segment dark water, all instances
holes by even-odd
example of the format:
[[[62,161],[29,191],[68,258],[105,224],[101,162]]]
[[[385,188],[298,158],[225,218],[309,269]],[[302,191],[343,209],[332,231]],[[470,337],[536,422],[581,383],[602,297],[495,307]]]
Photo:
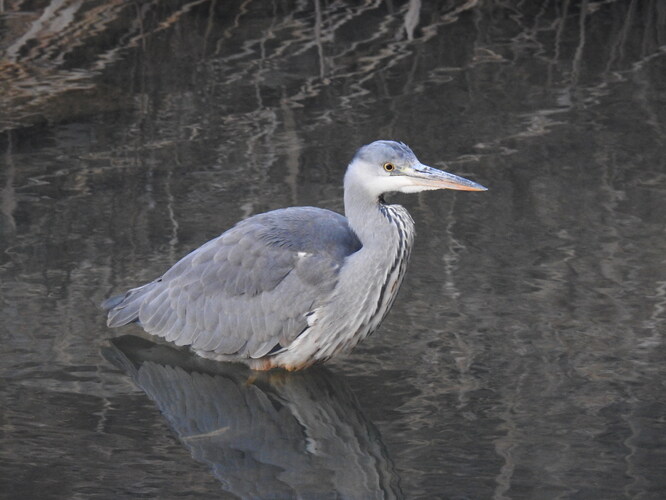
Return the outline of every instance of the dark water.
[[[666,497],[666,4],[659,1],[519,1],[367,2],[92,2],[0,2],[0,327],[1,333],[0,496],[4,498],[245,498],[656,499]],[[146,346],[133,338],[109,339],[140,330],[109,331],[97,305],[103,298],[156,277],[178,258],[249,214],[290,205],[315,205],[341,211],[341,177],[356,147],[380,137],[407,141],[423,161],[488,185],[487,193],[438,192],[393,198],[411,209],[419,234],[402,293],[382,328],[349,356],[306,373],[253,375],[237,367],[208,365],[162,347]]]

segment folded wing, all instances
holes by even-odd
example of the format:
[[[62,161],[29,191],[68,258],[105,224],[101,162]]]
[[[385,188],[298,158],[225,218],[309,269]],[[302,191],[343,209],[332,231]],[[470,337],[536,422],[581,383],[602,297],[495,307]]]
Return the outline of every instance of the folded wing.
[[[136,320],[148,332],[180,345],[189,345],[196,350],[258,358],[289,344],[308,327],[306,314],[324,303],[336,285],[340,269],[346,257],[360,248],[361,244],[344,217],[331,211],[308,207],[300,207],[273,211],[247,219],[183,258],[160,278],[144,286],[130,290],[123,296],[110,299],[104,305],[109,311],[108,326],[120,326]]]

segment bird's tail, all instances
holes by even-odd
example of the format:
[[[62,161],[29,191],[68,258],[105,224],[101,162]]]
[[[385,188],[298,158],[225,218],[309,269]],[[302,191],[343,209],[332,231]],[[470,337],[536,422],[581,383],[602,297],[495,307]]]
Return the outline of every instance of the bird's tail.
[[[130,290],[123,294],[111,297],[103,302],[100,306],[108,312],[107,326],[111,327],[119,327],[130,323],[139,321],[139,312],[145,298],[159,282],[159,280]]]

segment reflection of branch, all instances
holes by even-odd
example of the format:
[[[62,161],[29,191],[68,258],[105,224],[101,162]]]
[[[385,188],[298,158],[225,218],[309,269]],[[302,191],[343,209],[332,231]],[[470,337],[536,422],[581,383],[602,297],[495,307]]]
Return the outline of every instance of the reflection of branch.
[[[567,123],[567,119],[553,120],[550,116],[569,112],[575,105],[590,106],[597,105],[602,97],[611,93],[610,85],[625,80],[626,74],[641,71],[646,63],[657,57],[662,57],[666,51],[659,48],[658,31],[646,24],[636,22],[636,1],[626,4],[612,0],[606,2],[591,4],[586,0],[580,4],[575,27],[571,24],[570,33],[566,33],[570,6],[569,0],[565,0],[556,21],[544,26],[536,26],[530,30],[536,34],[554,30],[553,57],[543,57],[548,64],[547,77],[547,88],[552,98],[547,106],[517,116],[523,119],[520,131],[479,146],[495,154],[502,142],[520,137],[543,135],[550,132],[553,127]],[[599,30],[592,24],[596,20],[607,25],[608,21],[603,15],[609,15],[619,20],[619,27],[614,30],[603,29],[611,43],[590,39],[588,31],[596,34]],[[642,41],[639,59],[626,69],[616,68],[632,45],[628,42],[640,36]],[[662,134],[654,107],[644,105],[648,123],[654,127],[658,135]],[[597,66],[599,57],[608,47],[609,51],[604,70],[598,74],[584,72],[590,67]],[[566,51],[567,40],[572,38],[572,29],[576,30],[577,41],[570,60],[562,59]],[[651,19],[659,19],[659,8],[658,1],[647,5],[645,15]],[[651,28],[657,39],[652,54],[645,49],[650,45],[646,40]],[[519,54],[524,48],[522,38],[514,38],[515,53]],[[610,4],[617,4],[626,8],[622,11],[609,12]],[[538,52],[548,53],[548,47],[538,42]],[[519,37],[530,31],[524,25],[520,25]],[[536,65],[542,55],[536,54],[530,62]],[[562,68],[559,83],[555,74],[558,66]],[[642,79],[647,86],[650,80],[647,76]],[[566,74],[566,64],[570,64],[570,73]],[[643,31],[642,37],[635,31]]]
[[[136,22],[128,24],[122,22],[129,8],[133,8],[133,3],[120,0],[107,1],[98,6],[92,6],[88,3],[63,0],[49,4],[18,38],[7,43],[0,66],[0,87],[4,88],[0,96],[0,114],[4,116],[0,124],[0,131],[28,124],[40,120],[43,114],[48,119],[50,114],[68,112],[64,109],[50,108],[49,103],[56,102],[64,94],[71,91],[96,90],[99,86],[94,80],[102,71],[119,60],[126,49],[138,46],[147,37],[171,27],[194,7],[208,0],[195,0],[185,4],[151,29],[144,31],[145,17],[158,6],[159,2],[145,3],[138,12]],[[73,69],[68,68],[68,60],[80,57],[75,51],[95,46],[105,47],[96,39],[111,36],[119,40],[111,48],[97,52],[84,66]]]
[[[322,41],[322,16],[321,9],[320,0],[315,0],[315,26],[314,30],[315,36],[315,41],[317,48],[318,57],[319,61],[319,78],[323,79],[325,75],[326,69],[325,67],[324,52]]]
[[[0,191],[0,214],[5,222],[0,227],[1,233],[9,233],[13,234],[16,230],[16,222],[13,214],[17,207],[16,193],[14,187],[14,179],[16,171],[13,160],[12,151],[12,135],[9,131],[7,141],[8,145],[5,157],[6,164],[5,185]]]
[[[442,21],[446,23],[451,23],[457,21],[459,17],[463,12],[476,8],[479,4],[479,0],[466,0],[463,4],[459,6],[448,12],[442,16]]]
[[[408,5],[408,9],[405,15],[404,20],[404,28],[407,35],[407,39],[411,42],[414,38],[414,31],[417,26],[418,25],[421,7],[421,0],[410,0]]]
[[[575,87],[578,83],[583,55],[583,51],[585,44],[585,38],[586,36],[585,27],[587,11],[587,6],[588,0],[583,0],[581,7],[580,5],[579,21],[578,25],[579,33],[579,41],[573,58],[572,67],[571,86]]]
[[[558,19],[554,44],[554,54],[548,66],[548,79],[549,87],[552,83],[552,73],[556,65],[559,64],[564,32],[570,4],[570,0],[564,0],[562,12]]]
[[[628,8],[628,11],[623,21],[622,27],[619,32],[616,40],[612,47],[608,62],[605,72],[609,72],[616,59],[621,60],[624,58],[625,48],[629,31],[631,28],[634,17],[634,13],[636,4],[636,0],[632,0]]]

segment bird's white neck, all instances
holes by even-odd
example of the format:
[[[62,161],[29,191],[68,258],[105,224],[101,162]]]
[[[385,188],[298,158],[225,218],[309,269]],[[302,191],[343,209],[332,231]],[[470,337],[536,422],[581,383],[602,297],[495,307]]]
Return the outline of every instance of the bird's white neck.
[[[394,226],[382,212],[383,201],[380,195],[369,190],[362,184],[355,181],[348,171],[345,177],[344,198],[345,215],[351,228],[356,234],[364,247],[369,248],[377,245],[386,247],[387,239],[393,234]]]

